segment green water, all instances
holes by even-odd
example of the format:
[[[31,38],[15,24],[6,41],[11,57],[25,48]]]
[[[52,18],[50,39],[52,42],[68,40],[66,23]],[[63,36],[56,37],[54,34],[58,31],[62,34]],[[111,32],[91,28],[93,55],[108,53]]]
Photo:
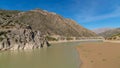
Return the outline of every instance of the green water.
[[[38,50],[18,51],[12,51],[0,52],[0,68],[79,68],[79,65],[80,63],[78,54],[75,48],[76,45],[79,45],[79,42],[76,42],[72,43],[66,43],[56,44],[52,44],[52,46],[48,48],[43,48],[42,50],[42,48]]]

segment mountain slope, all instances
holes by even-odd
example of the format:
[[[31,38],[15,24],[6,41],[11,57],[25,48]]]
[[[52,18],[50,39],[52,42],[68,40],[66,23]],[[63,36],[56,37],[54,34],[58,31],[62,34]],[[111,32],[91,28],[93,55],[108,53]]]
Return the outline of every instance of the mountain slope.
[[[115,28],[99,28],[97,29],[91,30],[97,34],[99,34],[105,32],[109,30],[113,29]]]
[[[10,20],[10,22],[15,23],[20,23],[24,25],[29,25],[35,30],[39,30],[41,31],[43,35],[55,35],[66,36],[70,36],[79,37],[77,36],[81,37],[85,36],[86,37],[95,36],[97,35],[93,32],[85,28],[84,28],[76,23],[75,21],[68,19],[63,18],[62,16],[58,15],[55,13],[48,12],[43,10],[37,9],[38,10],[33,10],[25,12],[17,12],[17,14],[15,13],[11,16],[14,16],[8,20]]]
[[[37,30],[36,32],[34,29],[33,30],[31,26],[25,24],[19,23],[16,21],[16,16],[17,16],[19,12],[17,11],[11,11],[1,10],[0,13],[0,50],[21,50],[26,49],[24,50],[29,49],[34,49],[43,47],[47,47],[50,46],[47,40],[44,36],[39,33],[41,32]]]
[[[109,30],[105,32],[98,34],[104,37],[111,37],[112,36],[120,33],[120,28],[116,28],[116,29]]]

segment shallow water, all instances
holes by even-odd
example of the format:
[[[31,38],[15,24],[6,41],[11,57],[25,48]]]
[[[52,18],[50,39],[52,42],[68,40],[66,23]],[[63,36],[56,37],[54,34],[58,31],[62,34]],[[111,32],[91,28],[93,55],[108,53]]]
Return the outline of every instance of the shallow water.
[[[75,48],[75,46],[79,45],[81,43],[79,42],[73,42],[75,43],[71,42],[73,43],[66,43],[52,44],[52,46],[48,48],[42,48],[38,50],[18,51],[13,51],[15,52],[11,51],[1,52],[0,55],[0,68],[79,68],[79,65],[80,63],[78,54]]]

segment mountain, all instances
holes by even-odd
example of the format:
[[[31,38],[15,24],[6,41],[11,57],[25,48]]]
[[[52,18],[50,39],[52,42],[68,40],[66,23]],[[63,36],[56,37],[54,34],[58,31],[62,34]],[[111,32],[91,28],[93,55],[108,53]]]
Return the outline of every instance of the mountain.
[[[101,36],[105,37],[106,38],[111,37],[120,33],[120,28],[115,28],[117,29],[112,29],[99,34]]]
[[[19,23],[23,25],[30,25],[34,30],[38,30],[41,31],[42,35],[54,35],[67,36],[80,37],[84,37],[82,36],[87,37],[95,36],[97,35],[93,32],[79,25],[74,21],[70,19],[63,18],[63,17],[55,13],[46,11],[46,10],[37,9],[35,10],[28,11],[24,12],[18,11],[0,10],[0,23],[2,26],[11,25],[15,23]]]
[[[109,39],[116,40],[120,40],[120,33],[116,34],[115,34],[108,38]]]
[[[50,45],[47,40],[41,33],[40,31],[32,29],[32,27],[28,25],[16,22],[16,19],[15,21],[17,14],[18,16],[19,11],[12,11],[4,10],[0,10],[0,50],[21,50],[25,49],[23,50],[34,49],[43,47],[47,47],[50,46]]]
[[[105,32],[109,30],[115,29],[113,28],[99,28],[97,29],[91,30],[97,34]]]

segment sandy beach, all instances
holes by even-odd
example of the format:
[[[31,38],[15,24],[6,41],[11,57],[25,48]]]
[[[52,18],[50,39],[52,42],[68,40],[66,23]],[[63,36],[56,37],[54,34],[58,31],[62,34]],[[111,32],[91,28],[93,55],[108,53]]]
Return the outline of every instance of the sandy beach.
[[[78,50],[80,55],[80,59],[82,62],[81,67],[79,68],[120,68],[120,43],[110,43],[104,42],[106,43],[84,43],[77,47],[77,51]]]
[[[120,40],[115,41],[117,40],[104,40],[104,42],[115,43],[120,43]]]
[[[94,41],[104,41],[101,39],[92,39],[94,40],[90,39],[86,39],[84,40],[66,40],[54,41],[49,41],[50,45],[52,43],[59,43],[72,42],[81,42]]]

